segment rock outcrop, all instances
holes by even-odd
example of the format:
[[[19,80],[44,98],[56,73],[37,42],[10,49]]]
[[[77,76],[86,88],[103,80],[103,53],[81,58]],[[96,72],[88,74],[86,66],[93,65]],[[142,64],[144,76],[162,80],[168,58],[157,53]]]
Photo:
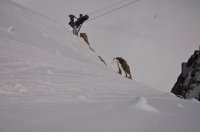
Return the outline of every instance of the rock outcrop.
[[[83,38],[85,42],[89,45],[90,45],[88,39],[88,37],[86,33],[80,33],[80,38]]]
[[[103,60],[101,56],[98,56],[101,61],[107,66],[105,61]]]
[[[108,66],[116,72],[130,79],[132,79],[130,68],[126,61],[126,59],[125,61],[122,57],[118,57],[114,59],[116,60],[114,61]],[[80,33],[80,37],[84,39],[84,41],[88,44],[90,49],[94,52],[95,52],[94,49],[92,49],[88,40],[87,34],[85,33]],[[98,56],[101,61],[107,66],[106,62],[103,60],[101,56]]]
[[[189,59],[187,63],[182,63],[182,71],[177,80],[177,81],[171,91],[173,93],[176,95],[184,97],[186,99],[188,99],[195,98],[200,101],[200,50],[196,50],[192,56]]]
[[[83,38],[86,43],[88,44],[90,49],[94,52],[96,51],[92,48],[91,47],[89,43],[87,34],[85,33],[80,33],[80,38]],[[105,61],[103,60],[101,56],[98,56],[101,61],[107,66]]]
[[[130,68],[126,61],[126,60],[121,57],[116,57],[118,58],[114,58],[113,62],[109,64],[109,68],[110,66],[112,70],[113,69],[115,72],[120,74],[130,79],[132,79]]]

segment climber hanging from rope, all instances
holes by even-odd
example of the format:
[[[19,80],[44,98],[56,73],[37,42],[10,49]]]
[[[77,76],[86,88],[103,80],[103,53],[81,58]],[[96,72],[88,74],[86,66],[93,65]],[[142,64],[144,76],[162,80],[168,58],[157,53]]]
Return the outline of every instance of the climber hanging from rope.
[[[84,15],[80,14],[79,18],[77,18],[73,15],[69,15],[70,19],[69,25],[73,28],[73,34],[78,36],[78,32],[79,32],[82,25],[85,21],[89,19],[89,16],[88,15],[82,16]],[[74,18],[75,18],[77,19],[78,20],[74,22]]]
[[[119,7],[114,9],[110,11],[95,17],[89,20],[88,21],[89,17],[90,14],[91,15],[104,10],[117,5],[122,3],[128,0],[124,0],[120,2],[119,2],[104,8],[91,13],[89,13],[89,15],[88,15],[83,16],[81,13],[79,18],[77,18],[73,15],[69,15],[70,19],[69,25],[73,28],[73,34],[78,36],[78,32],[79,32],[82,25],[85,21],[88,22],[103,16],[115,11],[125,7],[139,1],[140,0],[136,0],[132,2],[131,2]],[[78,19],[76,20],[78,21],[74,22],[74,18]]]

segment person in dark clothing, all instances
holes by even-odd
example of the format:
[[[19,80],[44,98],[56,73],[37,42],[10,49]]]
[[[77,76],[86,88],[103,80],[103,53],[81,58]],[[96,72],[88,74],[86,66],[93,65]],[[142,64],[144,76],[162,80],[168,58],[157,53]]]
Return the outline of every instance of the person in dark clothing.
[[[74,18],[78,19],[73,15],[69,15],[70,19],[69,25],[73,28],[73,34],[78,36],[77,29],[75,26]]]
[[[70,19],[69,25],[73,28],[74,28],[74,18],[77,18],[73,15],[69,15]]]
[[[87,15],[83,16],[81,13],[78,19],[77,18],[73,15],[69,15],[70,19],[69,25],[73,28],[73,34],[78,36],[78,33],[82,25],[85,21],[89,19],[89,16]],[[76,18],[77,20],[78,21],[74,22],[74,18]]]

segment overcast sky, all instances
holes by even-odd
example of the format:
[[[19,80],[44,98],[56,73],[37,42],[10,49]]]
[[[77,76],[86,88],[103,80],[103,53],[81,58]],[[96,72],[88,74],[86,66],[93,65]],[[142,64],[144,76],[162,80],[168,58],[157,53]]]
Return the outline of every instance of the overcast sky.
[[[104,16],[84,24],[80,32],[87,32],[91,46],[91,47],[95,49],[96,53],[104,58],[107,63],[111,62],[114,57],[121,57],[125,58],[130,66],[133,78],[135,80],[161,91],[169,92],[173,86],[177,79],[177,78],[181,71],[181,63],[187,61],[194,51],[198,49],[200,42],[200,0],[140,0],[140,1]],[[24,6],[51,18],[52,18],[68,27],[69,18],[68,15],[73,14],[77,16],[81,13],[85,15],[97,10],[119,2],[124,0],[11,0]],[[104,11],[91,15],[90,18],[92,18],[135,0],[128,0],[121,4]]]

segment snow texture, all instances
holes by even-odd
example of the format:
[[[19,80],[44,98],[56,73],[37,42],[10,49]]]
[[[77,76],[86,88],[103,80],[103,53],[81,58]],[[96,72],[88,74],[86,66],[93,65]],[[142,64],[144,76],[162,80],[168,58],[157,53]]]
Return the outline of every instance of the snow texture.
[[[51,19],[41,15],[10,1],[1,1],[0,2],[0,132],[95,132],[162,132],[189,132],[187,131],[195,132],[199,131],[200,127],[199,123],[200,119],[200,105],[198,101],[180,99],[170,93],[163,93],[148,87],[133,80],[127,79],[122,76],[117,74],[103,64],[95,53],[91,51],[88,45],[79,38],[71,33],[68,28],[57,22]],[[184,109],[179,107],[184,105]]]
[[[9,32],[13,32],[14,30],[14,26],[12,26],[8,28],[7,31]]]

